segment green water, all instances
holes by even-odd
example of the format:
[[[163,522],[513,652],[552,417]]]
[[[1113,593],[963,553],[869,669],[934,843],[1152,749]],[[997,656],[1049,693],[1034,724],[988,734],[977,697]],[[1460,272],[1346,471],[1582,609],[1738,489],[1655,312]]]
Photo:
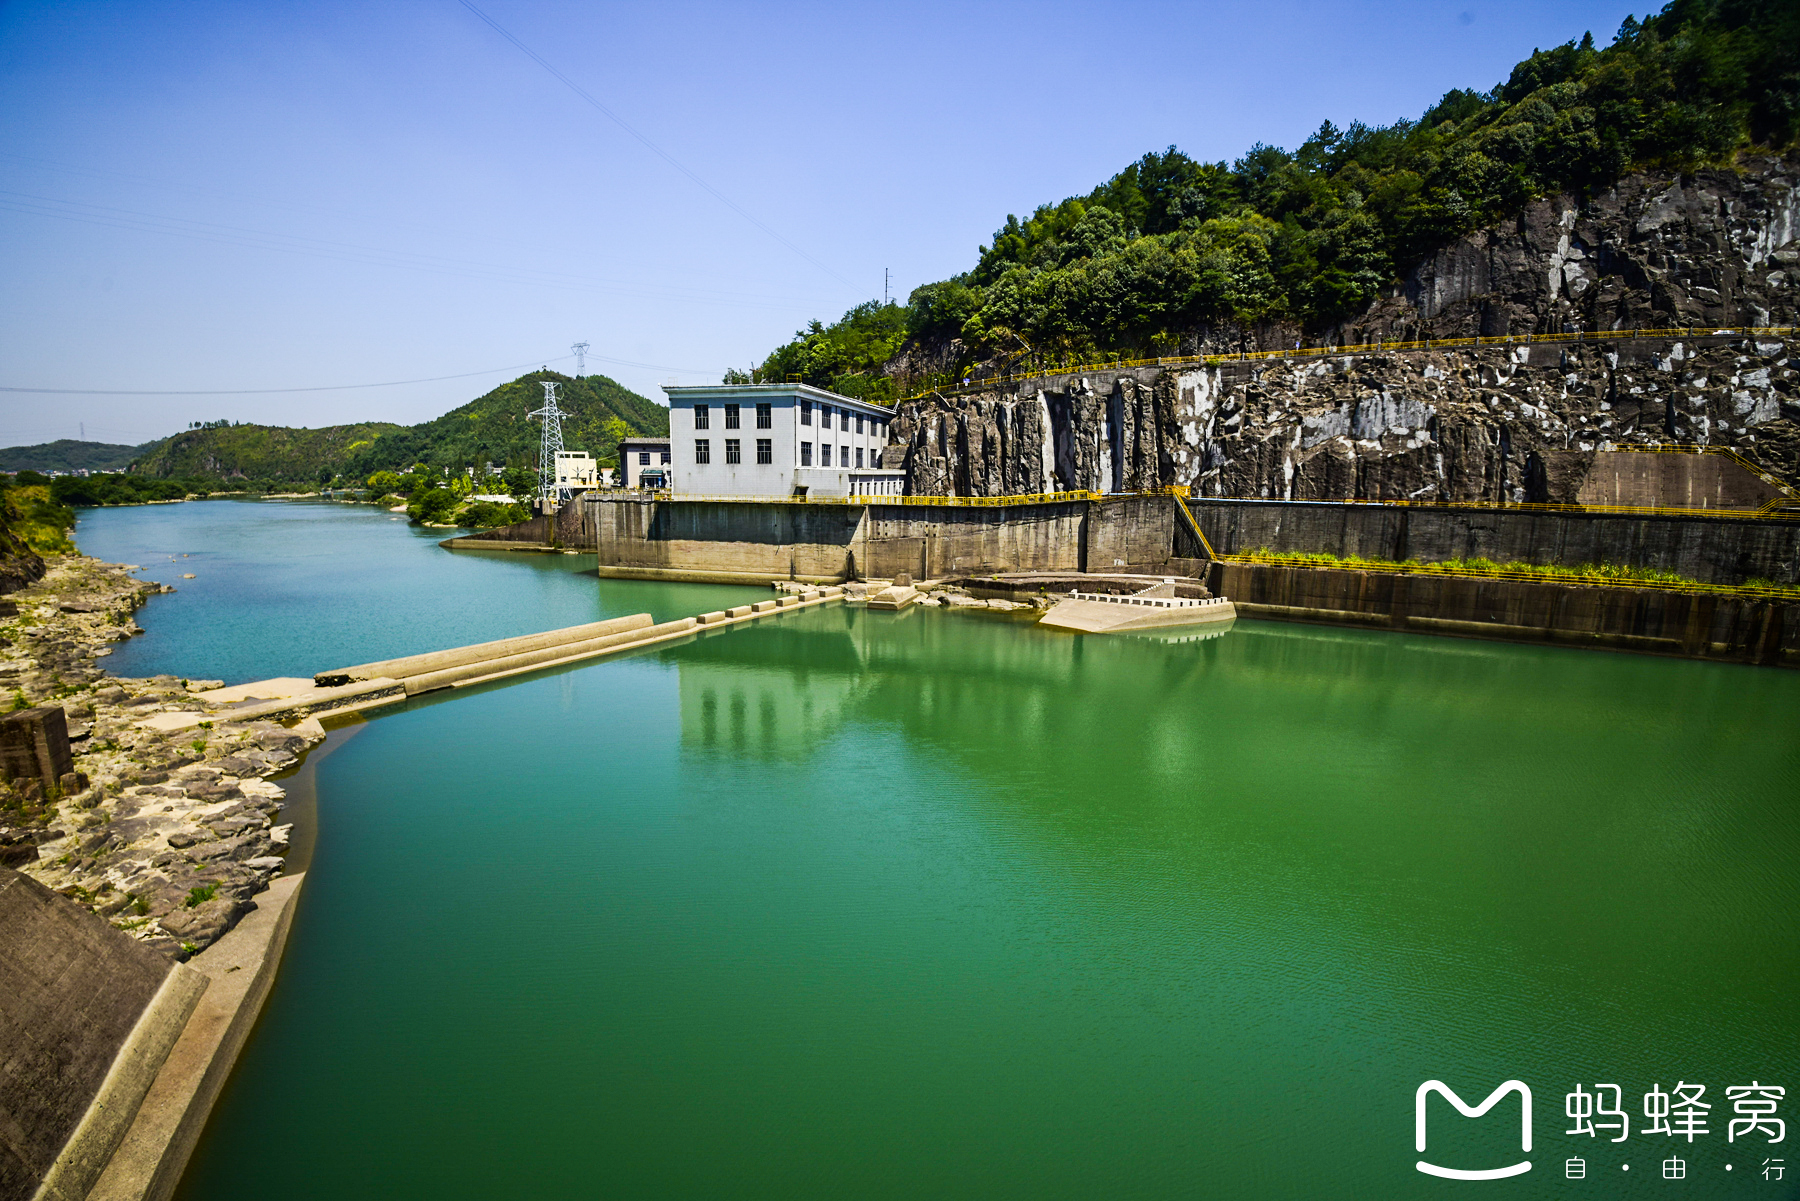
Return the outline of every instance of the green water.
[[[1793,1197],[1800,1189],[1760,1174],[1796,1140],[1727,1139],[1731,1084],[1800,1085],[1799,672],[1248,622],[1221,639],[1180,646],[1053,634],[1004,620],[932,611],[884,614],[835,607],[390,713],[317,762],[319,839],[280,980],[186,1178],[182,1197],[1048,1198]],[[342,572],[329,603],[444,622],[439,605],[496,616],[487,636],[687,599],[693,612],[720,593],[598,583],[564,563],[457,560],[397,525],[354,512],[330,519]],[[139,616],[145,627],[258,629],[257,589],[288,597],[297,569],[258,537],[266,507],[217,508],[267,555],[228,599],[190,588]],[[1514,1077],[1534,1090],[1534,1151],[1521,1154],[1515,1101],[1474,1123],[1433,1102],[1428,1160],[1457,1168],[1533,1162],[1525,1176],[1477,1185],[1416,1172],[1414,1089],[1435,1077],[1473,1104]],[[1626,1143],[1566,1134],[1565,1097],[1579,1082],[1620,1084],[1633,1125]],[[1644,1092],[1703,1082],[1712,1132],[1692,1142],[1642,1134]],[[122,548],[157,522],[197,521],[212,505],[90,514],[79,535],[89,552],[145,563]],[[196,649],[253,675],[371,656],[234,643]],[[374,580],[398,563],[430,583],[428,596]],[[1685,1160],[1686,1180],[1660,1178],[1671,1154]],[[1564,1178],[1570,1156],[1587,1160],[1586,1180]]]

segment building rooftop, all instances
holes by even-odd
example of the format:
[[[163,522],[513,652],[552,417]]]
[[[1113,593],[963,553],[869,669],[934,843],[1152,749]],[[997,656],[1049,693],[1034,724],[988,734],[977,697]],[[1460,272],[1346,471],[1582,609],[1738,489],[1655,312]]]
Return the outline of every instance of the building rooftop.
[[[797,396],[823,403],[838,405],[890,418],[893,413],[892,407],[838,394],[803,382],[697,386],[663,385],[663,390],[672,400],[706,401],[745,398]]]

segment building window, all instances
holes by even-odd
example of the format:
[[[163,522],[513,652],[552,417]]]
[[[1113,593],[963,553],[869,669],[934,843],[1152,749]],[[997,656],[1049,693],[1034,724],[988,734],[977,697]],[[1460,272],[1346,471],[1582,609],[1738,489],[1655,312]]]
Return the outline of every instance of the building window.
[[[848,410],[839,409],[840,426],[839,427],[841,431],[848,432],[850,428],[850,415]]]
[[[855,418],[855,432],[860,435],[864,433],[864,416],[858,413]]]
[[[671,455],[669,450],[665,449],[661,451],[660,458],[661,464],[668,465],[671,461]]]
[[[694,460],[696,464],[704,465],[710,463],[710,443],[708,439],[696,439]]]
[[[850,449],[848,446],[841,446],[839,464],[844,467],[849,467],[851,462]]]
[[[864,467],[864,452],[863,448],[859,447],[855,449],[855,466],[860,469]]]
[[[802,425],[812,425],[812,401],[803,399],[800,403],[800,421]]]
[[[756,408],[756,429],[772,429],[772,407],[770,403],[757,403]]]
[[[650,454],[647,450],[639,453],[639,461],[640,465],[649,465],[650,461]]]
[[[739,439],[726,439],[724,444],[725,448],[725,462],[729,465],[741,464],[741,443]],[[728,405],[728,422],[730,418]]]
[[[738,404],[725,404],[724,409],[724,429],[735,429],[740,428],[740,409]]]
[[[709,405],[697,404],[693,408],[694,426],[696,430],[709,428]]]
[[[812,464],[813,452],[813,444],[807,440],[800,443],[800,462],[802,467],[810,467]]]
[[[772,464],[772,439],[760,438],[756,440],[756,463],[763,465]]]
[[[832,444],[826,443],[821,443],[821,466],[828,467],[832,465],[832,453],[833,449]]]

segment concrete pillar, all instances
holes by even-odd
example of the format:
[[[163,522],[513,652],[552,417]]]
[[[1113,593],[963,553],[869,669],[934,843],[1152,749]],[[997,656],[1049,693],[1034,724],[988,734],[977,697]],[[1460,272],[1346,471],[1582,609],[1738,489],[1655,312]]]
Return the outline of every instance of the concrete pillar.
[[[58,786],[64,774],[73,772],[73,764],[64,709],[59,706],[32,708],[0,716],[0,776],[10,781],[40,779],[47,789]]]

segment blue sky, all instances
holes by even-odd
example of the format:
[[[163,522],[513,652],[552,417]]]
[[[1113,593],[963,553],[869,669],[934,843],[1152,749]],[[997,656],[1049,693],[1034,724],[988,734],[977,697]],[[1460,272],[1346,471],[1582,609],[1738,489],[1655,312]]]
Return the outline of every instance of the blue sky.
[[[0,386],[107,390],[293,389],[488,372],[471,378],[351,391],[173,397],[0,394],[0,445],[73,437],[136,443],[212,418],[312,426],[355,420],[424,421],[539,363],[571,371],[570,343],[591,342],[589,366],[659,400],[661,382],[715,383],[722,368],[751,365],[805,323],[882,294],[884,267],[897,294],[964,269],[1005,216],[1087,190],[1147,151],[1173,144],[1201,159],[1234,159],[1256,141],[1293,147],[1321,123],[1414,118],[1452,86],[1490,87],[1531,50],[1592,32],[1603,45],[1634,6],[1604,3],[1120,3],[723,4],[676,0],[636,5],[474,0],[484,12],[643,138],[598,111],[456,0],[132,3],[16,2],[0,7]]]

